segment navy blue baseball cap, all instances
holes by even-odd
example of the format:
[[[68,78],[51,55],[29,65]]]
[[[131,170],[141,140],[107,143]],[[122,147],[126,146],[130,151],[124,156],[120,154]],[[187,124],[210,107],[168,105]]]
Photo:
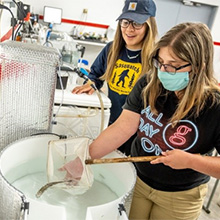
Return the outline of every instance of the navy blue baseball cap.
[[[140,23],[141,24],[145,23],[148,18],[151,17],[155,17],[156,11],[156,6],[153,0],[126,0],[125,3],[122,13],[116,20],[127,19],[135,21],[136,23]]]

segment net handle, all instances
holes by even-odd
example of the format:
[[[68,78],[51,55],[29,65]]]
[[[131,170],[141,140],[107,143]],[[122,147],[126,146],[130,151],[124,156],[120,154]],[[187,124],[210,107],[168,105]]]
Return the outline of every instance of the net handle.
[[[111,158],[95,159],[89,159],[85,160],[85,164],[95,164],[112,163],[129,162],[148,162],[161,157],[165,157],[163,156],[140,156],[138,157],[133,157],[117,158]]]

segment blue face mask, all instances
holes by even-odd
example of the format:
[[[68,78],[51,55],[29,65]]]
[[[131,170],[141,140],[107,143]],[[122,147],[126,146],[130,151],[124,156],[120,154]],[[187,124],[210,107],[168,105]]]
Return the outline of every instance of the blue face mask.
[[[158,77],[160,80],[164,88],[170,91],[178,91],[183,89],[188,85],[189,81],[189,72],[179,72],[173,75],[169,73],[160,71],[159,67],[158,70]]]

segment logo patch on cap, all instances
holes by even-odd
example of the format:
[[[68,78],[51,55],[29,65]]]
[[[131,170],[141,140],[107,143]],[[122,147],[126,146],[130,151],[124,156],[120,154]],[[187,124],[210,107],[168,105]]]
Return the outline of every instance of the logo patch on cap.
[[[128,10],[135,11],[137,6],[137,3],[136,2],[133,2],[129,3],[129,5]]]

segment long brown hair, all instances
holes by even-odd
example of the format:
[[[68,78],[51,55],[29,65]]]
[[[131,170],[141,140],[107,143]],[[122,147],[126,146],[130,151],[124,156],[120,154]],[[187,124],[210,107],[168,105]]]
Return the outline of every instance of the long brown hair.
[[[149,59],[151,70],[147,76],[148,85],[144,88],[143,94],[145,106],[150,105],[151,111],[157,114],[156,101],[162,90],[162,85],[157,76],[157,71],[152,62],[153,57],[156,57],[160,48],[169,46],[175,55],[182,60],[191,64],[192,70],[189,75],[190,80],[188,86],[181,92],[178,106],[170,121],[173,125],[188,114],[193,115],[197,117],[205,105],[208,97],[211,98],[212,104],[219,102],[213,91],[220,91],[217,81],[214,77],[213,60],[213,40],[209,29],[204,23],[188,23],[190,22],[177,25],[170,30],[158,41]]]
[[[143,40],[143,44],[141,52],[141,57],[142,71],[139,77],[148,72],[149,68],[148,67],[148,61],[150,54],[154,48],[155,42],[157,35],[157,27],[156,22],[154,17],[150,17],[146,22],[148,26],[146,35],[144,39]],[[121,28],[119,24],[119,22],[117,28],[115,35],[114,40],[109,50],[107,61],[107,68],[105,73],[100,79],[104,80],[109,81],[113,72],[114,67],[117,60],[119,56],[119,54],[122,48],[125,47],[125,42],[122,36]]]

